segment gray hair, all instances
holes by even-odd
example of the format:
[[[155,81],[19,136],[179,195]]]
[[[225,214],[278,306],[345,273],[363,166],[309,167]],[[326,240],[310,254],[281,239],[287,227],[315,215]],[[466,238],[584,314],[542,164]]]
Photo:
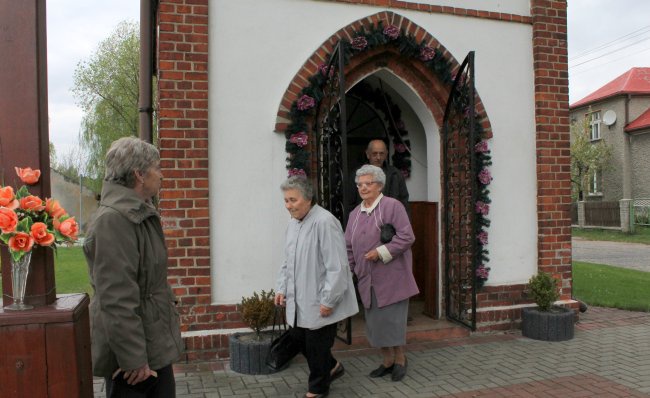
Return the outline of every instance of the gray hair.
[[[312,185],[308,179],[304,177],[300,176],[292,176],[287,179],[281,184],[280,189],[284,192],[294,189],[298,190],[305,199],[314,202],[314,190]]]
[[[355,179],[355,183],[358,183],[359,177],[366,175],[372,175],[373,181],[378,183],[382,185],[382,187],[385,186],[386,176],[382,169],[373,165],[367,164],[364,165],[356,171]]]
[[[160,160],[159,151],[155,146],[140,139],[132,136],[130,137],[123,137],[113,142],[106,154],[105,161],[105,175],[104,180],[122,185],[131,188],[135,186],[136,181],[134,171],[143,172]]]

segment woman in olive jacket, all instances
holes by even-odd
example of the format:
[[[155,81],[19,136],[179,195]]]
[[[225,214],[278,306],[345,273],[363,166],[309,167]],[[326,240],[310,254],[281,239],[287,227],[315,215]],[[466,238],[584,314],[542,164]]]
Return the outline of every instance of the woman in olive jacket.
[[[175,298],[167,281],[167,252],[159,215],[151,200],[159,191],[162,179],[158,150],[152,145],[134,137],[126,137],[113,142],[106,156],[106,169],[100,205],[90,225],[84,245],[84,252],[88,263],[91,282],[95,292],[90,304],[93,374],[106,379],[107,398],[111,396],[175,397],[175,385],[172,364],[181,355],[182,347],[178,313],[175,307]]]

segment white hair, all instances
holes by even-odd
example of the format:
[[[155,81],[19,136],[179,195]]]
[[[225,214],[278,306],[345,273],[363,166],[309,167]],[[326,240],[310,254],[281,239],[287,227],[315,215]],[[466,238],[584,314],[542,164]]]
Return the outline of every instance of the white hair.
[[[373,181],[385,186],[386,178],[385,174],[382,169],[373,165],[367,164],[364,165],[356,171],[355,179],[355,183],[359,183],[358,182],[359,177],[366,175],[372,175]]]

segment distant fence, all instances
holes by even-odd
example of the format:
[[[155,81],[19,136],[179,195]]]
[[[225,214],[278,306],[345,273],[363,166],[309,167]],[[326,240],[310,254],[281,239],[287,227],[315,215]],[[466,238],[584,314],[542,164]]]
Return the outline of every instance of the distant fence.
[[[650,225],[650,198],[638,198],[634,200],[632,208],[633,208],[633,220],[634,224],[647,226]]]
[[[585,225],[590,226],[613,227],[620,228],[621,224],[619,202],[590,202],[584,202],[585,208]]]

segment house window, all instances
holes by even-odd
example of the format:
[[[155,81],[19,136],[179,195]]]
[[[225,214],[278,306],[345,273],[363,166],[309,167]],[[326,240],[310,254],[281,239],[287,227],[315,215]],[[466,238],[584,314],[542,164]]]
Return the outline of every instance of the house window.
[[[600,115],[600,111],[594,112],[588,114],[590,129],[590,139],[593,141],[601,139],[600,129],[601,119]]]
[[[591,175],[589,179],[589,195],[602,195],[601,179],[602,177],[600,172],[598,171],[594,171]]]

